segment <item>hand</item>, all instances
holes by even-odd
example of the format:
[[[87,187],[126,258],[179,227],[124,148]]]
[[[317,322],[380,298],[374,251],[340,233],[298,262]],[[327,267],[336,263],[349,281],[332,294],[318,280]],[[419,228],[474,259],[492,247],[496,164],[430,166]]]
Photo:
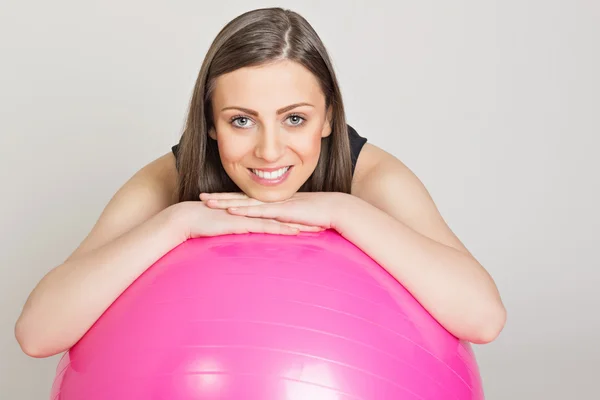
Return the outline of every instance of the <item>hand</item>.
[[[267,218],[254,218],[230,214],[225,210],[208,208],[205,203],[197,201],[189,201],[176,204],[176,217],[179,224],[182,228],[186,239],[201,237],[225,235],[230,234],[261,233],[287,235],[296,235],[301,231],[315,231],[315,228],[289,224]]]
[[[289,199],[279,202],[265,203],[242,194],[236,193],[227,193],[201,194],[201,199],[209,208],[224,210],[233,215],[256,218],[270,219],[290,224],[317,227],[321,229],[335,229],[339,213],[342,208],[346,194],[333,192],[298,192]]]

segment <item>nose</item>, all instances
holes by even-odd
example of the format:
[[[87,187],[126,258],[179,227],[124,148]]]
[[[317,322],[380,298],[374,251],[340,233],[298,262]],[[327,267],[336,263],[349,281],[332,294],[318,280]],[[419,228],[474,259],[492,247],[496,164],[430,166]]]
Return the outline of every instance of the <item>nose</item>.
[[[259,134],[258,140],[255,149],[255,156],[264,160],[265,161],[270,163],[279,160],[283,155],[285,148],[285,144],[277,127],[264,127]]]

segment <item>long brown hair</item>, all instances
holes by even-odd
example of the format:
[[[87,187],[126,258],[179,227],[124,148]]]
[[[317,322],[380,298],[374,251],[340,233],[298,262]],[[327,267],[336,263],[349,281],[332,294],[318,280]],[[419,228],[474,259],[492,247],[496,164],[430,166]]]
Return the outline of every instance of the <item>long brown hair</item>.
[[[350,192],[352,176],[351,155],[344,109],[341,94],[330,58],[320,38],[308,22],[296,12],[279,8],[264,8],[247,12],[235,18],[220,31],[209,49],[199,72],[190,104],[186,124],[179,143],[177,165],[179,175],[178,184],[179,201],[198,200],[200,193],[235,192],[241,191],[227,174],[222,166],[216,142],[207,135],[213,124],[211,97],[217,77],[243,67],[254,66],[285,59],[297,62],[313,73],[318,80],[325,96],[327,109],[331,106],[331,134],[322,139],[320,157],[314,172],[299,191]]]

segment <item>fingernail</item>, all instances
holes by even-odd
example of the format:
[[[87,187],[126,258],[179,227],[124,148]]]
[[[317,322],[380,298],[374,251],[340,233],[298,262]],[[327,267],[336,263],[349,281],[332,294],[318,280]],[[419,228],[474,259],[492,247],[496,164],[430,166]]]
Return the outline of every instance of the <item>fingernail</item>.
[[[229,209],[230,211],[234,211],[234,212],[238,210],[238,208],[234,207],[230,207]]]

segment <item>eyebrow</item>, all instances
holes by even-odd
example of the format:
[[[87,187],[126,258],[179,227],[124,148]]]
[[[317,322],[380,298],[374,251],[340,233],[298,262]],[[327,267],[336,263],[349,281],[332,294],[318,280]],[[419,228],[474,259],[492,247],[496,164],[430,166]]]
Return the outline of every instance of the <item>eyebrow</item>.
[[[289,105],[278,110],[277,111],[278,115],[286,112],[298,107],[303,106],[308,106],[313,107],[315,106],[309,103],[304,102],[302,103],[298,103],[290,105]],[[239,110],[251,115],[256,116],[258,116],[259,113],[257,111],[241,107],[235,106],[229,106],[231,107],[226,107],[221,110],[221,111],[230,110]]]

